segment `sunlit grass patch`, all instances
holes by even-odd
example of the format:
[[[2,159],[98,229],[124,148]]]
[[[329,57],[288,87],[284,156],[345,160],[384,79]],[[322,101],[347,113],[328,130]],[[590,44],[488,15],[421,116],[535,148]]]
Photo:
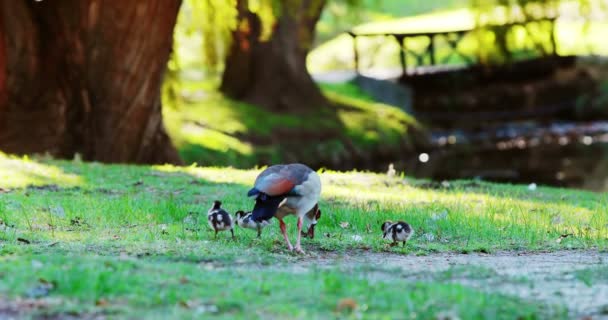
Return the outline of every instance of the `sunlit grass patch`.
[[[303,156],[315,157],[319,153],[330,159],[332,154],[340,158],[347,150],[344,139],[348,139],[354,148],[361,150],[368,150],[376,148],[398,148],[411,138],[409,134],[412,129],[421,127],[413,118],[397,107],[373,102],[369,97],[365,97],[354,84],[324,85],[322,89],[329,101],[327,107],[318,114],[279,114],[260,107],[232,100],[217,92],[217,88],[210,85],[209,81],[184,81],[183,94],[194,98],[183,100],[179,105],[165,97],[164,119],[168,132],[186,163],[196,163],[204,165],[214,165],[221,164],[239,167],[251,167],[260,163],[281,162],[286,154],[294,154],[294,148]],[[295,140],[292,146],[288,140],[280,140],[281,132],[290,132],[295,136],[321,132],[334,137],[316,141]],[[344,132],[344,137],[335,132]],[[281,144],[272,143],[278,140]]]
[[[455,181],[437,188],[419,180],[361,172],[345,173],[326,171],[321,174],[323,185],[322,209],[324,214],[318,228],[320,237],[307,243],[313,248],[330,248],[334,250],[349,250],[367,248],[377,251],[387,250],[379,234],[379,225],[386,220],[406,220],[414,226],[416,233],[407,248],[395,248],[396,252],[435,251],[487,251],[517,249],[538,250],[568,248],[606,248],[608,243],[608,198],[602,194],[540,187],[532,192],[525,186],[463,181]],[[228,211],[249,210],[254,204],[245,194],[260,171],[225,168],[158,166],[124,166],[50,161],[37,164],[57,168],[66,174],[78,174],[81,183],[78,187],[25,188],[0,195],[0,219],[12,228],[0,230],[0,238],[13,243],[19,237],[40,242],[106,241],[117,235],[115,240],[150,241],[165,241],[176,237],[183,240],[202,240],[211,238],[204,214],[214,199],[221,199]],[[281,247],[281,237],[276,227],[268,227],[262,237]],[[249,230],[237,229],[237,236],[253,237]],[[190,214],[197,218],[195,225],[186,222]],[[0,189],[9,186],[0,182]],[[238,248],[247,243],[235,243]]]
[[[0,187],[5,188],[9,188],[24,187],[30,185],[34,185],[55,184],[63,186],[72,186],[80,184],[82,181],[78,175],[66,173],[59,168],[52,165],[44,164],[34,161],[26,157],[21,158],[4,154],[0,151]]]

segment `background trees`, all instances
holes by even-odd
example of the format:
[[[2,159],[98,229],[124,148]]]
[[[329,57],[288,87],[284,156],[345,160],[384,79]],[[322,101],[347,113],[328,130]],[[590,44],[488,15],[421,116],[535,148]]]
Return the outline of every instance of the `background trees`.
[[[171,48],[173,31],[181,0],[123,1],[79,0],[53,1],[20,1],[1,1],[0,7],[0,149],[7,152],[22,153],[37,153],[48,152],[60,157],[70,157],[79,152],[85,159],[112,162],[138,162],[143,163],[180,162],[164,130],[161,113],[160,88]]]

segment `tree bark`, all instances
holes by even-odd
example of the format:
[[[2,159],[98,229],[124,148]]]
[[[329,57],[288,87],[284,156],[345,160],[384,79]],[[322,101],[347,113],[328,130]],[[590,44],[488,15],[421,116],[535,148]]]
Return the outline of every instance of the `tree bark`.
[[[247,0],[237,0],[239,12],[239,27],[233,34],[233,41],[222,80],[221,91],[234,98],[258,105],[272,111],[297,113],[314,111],[327,105],[326,100],[312,79],[306,68],[306,58],[314,39],[315,28],[327,0],[314,0],[282,1],[281,13],[276,21],[272,35],[268,41],[260,41],[260,20],[254,13],[247,11]]]
[[[0,149],[12,153],[39,153],[48,152],[59,157],[71,157],[78,152],[86,159],[106,162],[175,163],[180,161],[163,127],[161,110],[160,89],[172,43],[173,30],[181,0],[149,0],[143,1],[95,0],[30,1],[18,0],[0,0]]]

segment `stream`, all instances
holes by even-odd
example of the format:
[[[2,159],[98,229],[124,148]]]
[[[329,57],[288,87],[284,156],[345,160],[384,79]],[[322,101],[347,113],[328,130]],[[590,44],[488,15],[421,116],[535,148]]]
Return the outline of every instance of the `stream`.
[[[543,124],[533,121],[495,125],[478,130],[435,130],[431,132],[431,146],[400,163],[404,167],[407,174],[437,180],[478,178],[490,181],[520,183],[533,183],[564,187],[572,187],[598,191],[608,191],[608,121],[576,122],[555,122]]]

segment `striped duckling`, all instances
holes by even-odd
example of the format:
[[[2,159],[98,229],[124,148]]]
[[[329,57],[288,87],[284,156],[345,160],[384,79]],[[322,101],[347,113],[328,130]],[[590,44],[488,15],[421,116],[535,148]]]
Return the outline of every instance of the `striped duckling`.
[[[239,227],[257,230],[257,237],[260,238],[262,229],[270,224],[270,220],[255,221],[252,217],[252,212],[245,212],[240,210],[235,213],[236,226],[237,224]]]
[[[383,232],[383,239],[392,240],[391,246],[394,246],[398,244],[398,242],[402,242],[405,247],[407,240],[409,240],[414,233],[413,228],[408,223],[401,221],[395,222],[387,221],[382,224],[381,228]]]
[[[253,218],[252,211],[246,212],[240,210],[235,213],[235,217],[236,223],[239,227],[257,230],[257,237],[260,238],[262,229],[270,224],[270,220],[255,221]],[[321,215],[321,211],[318,207],[317,203],[304,217],[304,221],[308,228],[308,231],[301,231],[301,237],[308,237],[314,239],[315,232],[315,227]],[[277,216],[281,218],[287,214],[284,210],[278,209]]]
[[[233,240],[234,238],[233,223],[232,218],[228,212],[221,208],[221,201],[215,200],[213,205],[208,211],[208,222],[210,226],[214,229],[216,239],[218,231],[223,231],[230,230]]]

